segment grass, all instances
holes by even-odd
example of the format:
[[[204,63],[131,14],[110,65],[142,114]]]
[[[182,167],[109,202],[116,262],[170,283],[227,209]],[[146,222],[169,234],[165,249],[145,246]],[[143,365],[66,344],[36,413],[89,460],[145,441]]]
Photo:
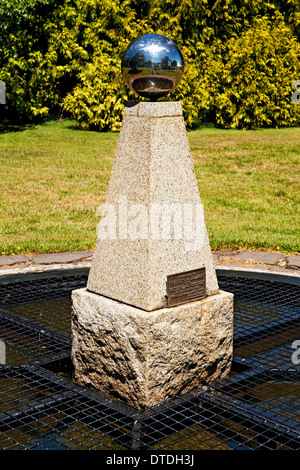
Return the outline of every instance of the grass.
[[[96,239],[96,227],[100,219],[96,215],[97,207],[104,201],[118,137],[117,133],[101,133],[76,130],[70,121],[51,122],[33,127],[13,128],[0,128],[0,204],[1,210],[0,233],[0,255],[42,253],[93,249]],[[299,253],[299,184],[300,128],[257,130],[253,131],[221,130],[213,128],[202,128],[188,133],[201,197],[204,207],[208,232],[213,250],[228,250],[245,249],[281,251],[287,253]]]
[[[244,249],[280,251],[287,253],[299,253],[299,234],[300,228],[299,201],[300,128],[290,128],[288,129],[264,129],[249,131],[205,129],[189,133],[189,137],[202,201],[205,206],[206,218],[212,249]]]

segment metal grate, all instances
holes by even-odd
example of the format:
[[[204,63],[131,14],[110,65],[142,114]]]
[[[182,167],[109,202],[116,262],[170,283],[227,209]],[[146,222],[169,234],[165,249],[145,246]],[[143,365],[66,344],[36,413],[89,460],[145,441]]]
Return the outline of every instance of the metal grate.
[[[71,380],[70,338],[71,290],[86,286],[88,270],[78,270],[8,277],[0,279],[0,363],[0,432],[0,450],[149,450],[153,451],[240,450],[279,450],[300,449],[300,346],[299,279],[286,276],[256,275],[218,271],[220,289],[235,293],[234,330],[234,357],[232,371],[227,379],[176,398],[146,411],[140,412],[78,385]]]

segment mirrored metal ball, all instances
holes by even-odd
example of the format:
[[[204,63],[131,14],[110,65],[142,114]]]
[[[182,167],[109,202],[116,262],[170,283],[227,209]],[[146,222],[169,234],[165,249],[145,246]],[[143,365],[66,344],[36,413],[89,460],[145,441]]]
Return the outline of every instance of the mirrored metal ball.
[[[182,54],[180,50],[174,41],[160,34],[147,34],[137,39],[130,44],[126,50],[121,64],[124,81],[132,90],[142,97],[149,98],[153,101],[165,96],[174,90],[182,78],[184,69],[184,62]]]

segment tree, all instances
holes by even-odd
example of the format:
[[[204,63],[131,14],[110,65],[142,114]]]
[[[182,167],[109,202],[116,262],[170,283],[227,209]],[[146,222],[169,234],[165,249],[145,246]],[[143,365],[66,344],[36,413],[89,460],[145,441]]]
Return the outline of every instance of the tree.
[[[265,2],[261,0],[167,0],[68,0],[3,0],[0,4],[0,19],[2,26],[0,41],[0,79],[5,82],[7,90],[7,105],[0,108],[2,118],[35,120],[62,113],[74,117],[83,128],[98,130],[119,130],[125,101],[139,98],[123,83],[121,72],[121,59],[126,47],[140,35],[153,32],[163,34],[174,40],[181,49],[185,62],[184,78],[168,100],[181,100],[187,127],[191,128],[200,121],[209,120],[223,127],[244,127],[298,125],[300,108],[291,103],[291,83],[300,78],[299,51],[299,0],[277,0]]]
[[[48,35],[45,26],[48,20],[53,14],[55,3],[51,0],[2,0],[0,6],[0,19],[2,31],[0,37],[0,80],[5,81],[8,105],[0,109],[4,118],[27,120],[36,117],[43,117],[47,115],[56,98],[53,86],[54,84],[48,50]]]
[[[300,45],[292,35],[290,30],[284,23],[281,18],[272,22],[264,17],[255,20],[252,26],[241,34],[237,39],[231,38],[224,44],[216,40],[205,63],[203,78],[209,94],[209,104],[208,108],[218,126],[223,127],[245,128],[289,126],[300,124],[300,109],[292,103],[292,96],[291,85],[299,76]]]

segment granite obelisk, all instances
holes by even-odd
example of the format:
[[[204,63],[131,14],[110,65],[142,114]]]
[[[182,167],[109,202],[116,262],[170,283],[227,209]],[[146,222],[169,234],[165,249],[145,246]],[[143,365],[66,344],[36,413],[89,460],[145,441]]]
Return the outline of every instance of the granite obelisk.
[[[86,288],[73,291],[72,340],[72,357],[76,382],[93,387],[105,395],[119,400],[138,409],[144,409],[200,386],[226,376],[230,371],[232,355],[233,317],[233,295],[219,290],[206,228],[202,206],[180,102],[132,102],[126,105],[102,217],[99,226],[96,246]],[[130,86],[144,96],[154,93],[157,100],[168,86],[170,91],[178,79],[178,74],[166,73],[165,58],[161,59],[157,75],[153,64],[150,87],[149,70],[140,76],[150,63],[140,64],[134,81],[134,71],[138,68],[127,50],[126,77],[130,76]],[[134,48],[145,53],[154,43],[157,64],[157,51],[160,44],[162,58],[169,54],[170,67],[174,69],[178,51],[168,38],[150,36],[150,45],[147,50],[147,38],[143,37],[140,44],[135,41]]]

